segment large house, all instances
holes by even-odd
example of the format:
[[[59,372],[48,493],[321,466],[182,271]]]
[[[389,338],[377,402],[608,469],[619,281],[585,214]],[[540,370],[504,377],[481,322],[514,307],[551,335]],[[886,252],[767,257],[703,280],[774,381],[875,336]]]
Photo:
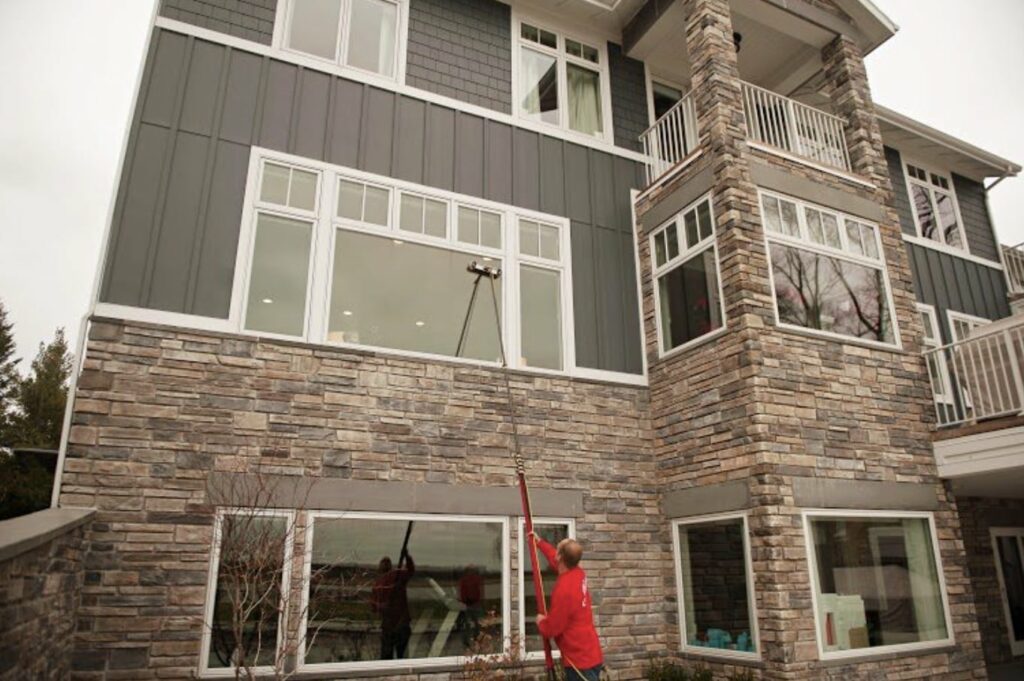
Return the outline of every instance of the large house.
[[[511,446],[514,414],[538,523],[548,535],[580,537],[607,663],[617,679],[636,679],[652,657],[760,679],[982,679],[1024,653],[1024,317],[1011,315],[1013,296],[1024,293],[1024,251],[1001,246],[987,206],[987,186],[1020,172],[1020,166],[873,102],[862,58],[895,34],[894,24],[868,0],[162,0],[154,18],[58,469],[55,505],[96,510],[75,532],[83,576],[69,663],[74,679],[231,677],[229,565],[220,542],[246,504],[216,496],[214,489],[308,487],[306,495],[267,494],[258,511],[267,523],[293,524],[270,571],[282,594],[298,594],[286,615],[246,624],[246,640],[262,640],[256,666],[271,666],[276,647],[299,640],[289,657],[298,677],[448,679],[487,631],[492,652],[519,646],[535,672],[542,666]],[[408,606],[395,623],[375,595],[384,556],[403,574]],[[502,271],[480,285],[471,316],[472,262]],[[507,353],[512,409],[499,361]]]

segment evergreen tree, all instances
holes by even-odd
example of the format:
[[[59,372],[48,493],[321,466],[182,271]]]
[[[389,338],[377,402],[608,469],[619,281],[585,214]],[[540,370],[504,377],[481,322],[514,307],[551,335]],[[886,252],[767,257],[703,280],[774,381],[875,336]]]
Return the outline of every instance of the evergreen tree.
[[[73,363],[62,328],[57,330],[54,340],[48,344],[40,344],[39,353],[32,363],[30,376],[21,381],[18,392],[17,401],[20,412],[15,419],[15,446],[56,449],[59,445],[68,391],[68,382]]]
[[[0,300],[0,448],[11,445],[13,412],[16,398],[20,383],[20,377],[17,372],[16,366],[19,360],[14,358],[15,346],[13,336],[13,323],[8,320],[7,311]]]

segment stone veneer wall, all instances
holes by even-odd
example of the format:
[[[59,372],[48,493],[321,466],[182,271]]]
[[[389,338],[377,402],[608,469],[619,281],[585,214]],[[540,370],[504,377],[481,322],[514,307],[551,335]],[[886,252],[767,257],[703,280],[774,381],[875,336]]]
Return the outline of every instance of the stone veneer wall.
[[[131,652],[137,662],[136,678],[187,677],[196,667],[212,534],[212,512],[205,482],[212,471],[245,471],[263,465],[276,472],[357,480],[451,483],[492,486],[515,484],[507,448],[509,428],[500,374],[488,368],[129,323],[98,320],[92,323],[77,397],[60,503],[96,507],[96,528],[87,537],[89,580],[83,589],[84,608],[78,625],[77,648],[96,657],[94,671],[78,670],[82,679],[114,678],[113,661]],[[647,651],[664,649],[661,576],[671,563],[668,530],[659,513],[645,389],[516,373],[512,378],[531,487],[583,490],[583,514],[575,519],[584,543],[597,620],[609,662],[620,679],[637,678]]]
[[[33,546],[22,552],[0,559],[0,681],[43,680],[61,680],[69,678],[72,667],[73,638],[83,582],[83,546],[86,534],[85,513],[80,521],[76,521],[38,537],[38,542],[29,538]],[[15,524],[37,523],[38,519],[62,511],[42,511],[34,514],[0,522],[0,542],[6,543],[12,539]],[[77,656],[75,662],[89,662]]]
[[[659,360],[653,318],[655,313],[647,233],[658,225],[645,223],[643,213],[656,203],[657,197],[639,207],[638,243],[651,389],[651,413],[658,469],[666,492],[734,480],[746,481],[750,491],[751,544],[765,679],[941,678],[984,678],[981,647],[955,501],[939,481],[930,444],[931,405],[925,369],[919,353],[921,331],[914,306],[914,292],[862,59],[852,41],[840,37],[822,51],[836,111],[848,121],[847,140],[855,173],[875,186],[869,188],[748,147],[729,9],[727,0],[689,0],[686,38],[704,156],[683,174],[690,178],[710,168],[727,331],[691,349]],[[933,487],[939,503],[935,516],[956,644],[951,649],[847,662],[819,663],[802,510],[795,502],[794,479],[799,478],[907,482]],[[776,328],[769,271],[757,194],[749,166],[755,159],[870,200],[885,209],[880,229],[903,347],[880,350]],[[665,574],[665,585],[671,594],[672,574]]]
[[[960,512],[971,582],[976,598],[977,615],[981,630],[985,661],[989,666],[1011,662],[1013,658],[1009,643],[1009,635],[1004,607],[1004,600],[999,586],[996,562],[990,529],[994,527],[1024,528],[1024,500],[988,498],[958,497],[957,501]]]

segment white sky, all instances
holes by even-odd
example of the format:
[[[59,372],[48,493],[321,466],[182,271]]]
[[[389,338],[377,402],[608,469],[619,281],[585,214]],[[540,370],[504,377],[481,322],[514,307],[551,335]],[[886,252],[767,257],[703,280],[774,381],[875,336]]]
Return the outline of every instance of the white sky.
[[[55,328],[63,325],[74,343],[81,318],[88,308],[118,160],[154,0],[0,0],[0,243],[0,295],[15,324],[16,341],[26,369],[40,341],[51,339]],[[1024,3],[1019,0],[875,0],[902,30],[867,59],[875,100],[1017,163],[1024,162],[1024,127],[1020,122],[1024,104]],[[1024,177],[1005,180],[989,197],[997,229],[1004,244],[1024,242]]]

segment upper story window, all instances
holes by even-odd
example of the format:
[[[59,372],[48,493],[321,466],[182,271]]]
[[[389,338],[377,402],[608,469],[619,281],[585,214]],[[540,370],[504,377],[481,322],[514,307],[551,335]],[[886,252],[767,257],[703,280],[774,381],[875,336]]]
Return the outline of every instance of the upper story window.
[[[239,247],[237,293],[240,311],[235,317],[243,330],[316,342],[383,348],[430,357],[459,357],[493,363],[500,362],[499,319],[510,366],[560,372],[573,365],[569,265],[571,258],[567,220],[355,171],[260,151],[254,155],[253,188]],[[473,299],[474,276],[466,270],[472,261],[500,270],[493,298],[487,278],[481,281],[478,295]]]
[[[893,308],[877,227],[862,220],[779,195],[761,192],[762,217],[767,240],[779,325],[812,330],[835,336],[865,340],[892,345],[896,343]]]
[[[724,311],[718,272],[718,263],[713,216],[710,197],[705,197],[683,211],[668,223],[653,233],[650,238],[659,334],[659,348],[662,355],[677,350],[723,327],[724,323]]]
[[[924,332],[922,341],[934,399],[939,407],[952,402],[952,391],[948,366],[945,352],[937,351],[942,345],[938,319],[934,306],[918,303],[917,307]]]
[[[399,51],[398,42],[401,0],[288,0],[284,15],[286,19],[283,44],[286,49],[390,78],[396,78]]]
[[[685,93],[683,89],[659,80],[651,79],[649,92],[650,98],[651,124],[653,124],[663,116],[682,99]]]
[[[607,139],[610,126],[610,93],[608,82],[607,51],[595,42],[573,39],[548,30],[530,21],[522,21],[519,26],[515,64],[518,70],[515,97],[517,114],[524,119],[557,126],[588,136]]]
[[[952,183],[949,176],[923,167],[915,163],[905,162],[905,173],[916,226],[920,236],[957,249],[969,251]]]

